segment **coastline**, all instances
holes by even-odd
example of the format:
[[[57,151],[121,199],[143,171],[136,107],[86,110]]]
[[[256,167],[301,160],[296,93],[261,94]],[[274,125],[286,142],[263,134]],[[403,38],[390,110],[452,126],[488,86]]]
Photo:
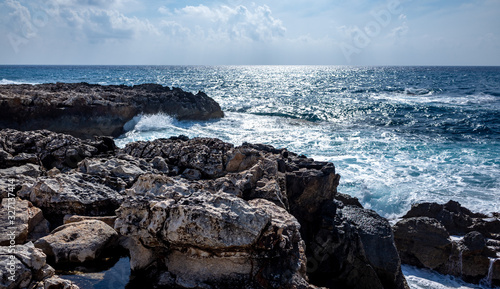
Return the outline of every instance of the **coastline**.
[[[305,244],[307,261],[318,259],[316,255],[321,254],[321,259],[332,254],[329,248],[326,252],[314,250],[312,240],[317,242],[333,232],[325,228],[314,228],[313,224],[321,220],[332,223],[326,227],[348,226],[351,233],[341,241],[340,246],[348,246],[347,255],[360,254],[372,268],[372,280],[355,282],[382,282],[380,272],[386,269],[376,267],[377,255],[362,255],[372,249],[363,246],[382,236],[392,233],[387,222],[371,211],[363,209],[355,199],[337,194],[338,176],[332,163],[318,162],[289,152],[285,149],[277,149],[267,146],[248,144],[238,147],[212,139],[188,139],[184,137],[148,142],[133,143],[123,150],[116,149],[111,138],[100,138],[93,140],[81,140],[48,132],[30,132],[2,131],[8,139],[17,134],[14,138],[23,143],[23,139],[40,139],[33,144],[16,146],[16,151],[2,154],[5,169],[22,168],[21,173],[15,171],[17,182],[14,186],[21,195],[34,201],[54,224],[62,223],[62,214],[71,213],[87,215],[110,215],[127,196],[115,192],[123,192],[127,195],[146,195],[152,184],[169,184],[175,186],[181,181],[179,189],[198,192],[203,179],[209,182],[201,187],[212,194],[227,191],[246,202],[250,202],[254,199],[266,199],[274,205],[265,202],[251,205],[265,212],[270,209],[271,224],[279,230],[289,230],[285,239],[297,238],[298,229],[300,238]],[[101,207],[96,207],[92,204],[83,206],[64,205],[55,207],[33,191],[51,182],[55,178],[60,184],[66,182],[71,186],[88,181],[83,187],[85,191],[95,191],[109,201],[97,200]],[[207,246],[204,242],[190,240],[189,236],[181,234],[180,239],[169,239],[161,241],[184,248],[188,246],[203,250],[192,255],[184,256],[188,262],[207,251],[214,250],[210,254],[234,254],[232,247],[242,250],[247,245],[228,243]],[[297,268],[287,268],[300,284],[309,278],[322,280],[327,272],[306,273]],[[355,218],[373,218],[378,232],[375,236]],[[162,248],[146,232],[134,236],[143,242],[151,242],[147,248]],[[47,153],[47,143],[62,138],[65,148]],[[157,268],[161,276],[178,285],[186,281]],[[393,280],[402,286],[400,267],[397,261],[390,271],[394,276]],[[136,224],[126,221],[128,217],[123,217],[118,230],[133,231]],[[281,246],[292,245],[287,253],[300,259],[300,250],[294,253],[293,248],[302,241]],[[280,222],[295,219],[296,224],[283,226]],[[136,259],[137,270],[141,270],[144,260]],[[270,230],[268,238],[272,240],[284,238],[274,235]],[[337,211],[343,212],[342,216],[349,215],[354,217],[345,219],[338,216]],[[261,249],[266,252],[272,249],[268,243]],[[206,206],[210,207],[211,201],[200,199]],[[361,238],[361,247],[351,242]],[[144,250],[128,244],[130,250]],[[179,254],[163,248],[165,254]],[[158,176],[141,177],[146,173],[152,173]],[[281,216],[273,216],[273,211],[279,211]],[[157,194],[162,195],[169,192],[160,190]],[[249,243],[251,248],[256,245],[255,240]],[[339,284],[352,281],[340,279]],[[140,210],[131,214],[144,215]],[[241,201],[229,197],[232,203]],[[72,207],[82,208],[72,213]],[[390,248],[395,245],[381,242]],[[145,198],[151,204],[158,202]],[[13,141],[3,141],[4,146]],[[340,245],[330,244],[330,249]],[[181,266],[171,263],[168,267]],[[362,264],[350,264],[356,268]],[[184,196],[170,196],[174,199]],[[286,254],[278,251],[272,254]],[[130,203],[133,208],[138,203]],[[171,152],[165,156],[165,150]],[[241,182],[250,176],[250,180]]]

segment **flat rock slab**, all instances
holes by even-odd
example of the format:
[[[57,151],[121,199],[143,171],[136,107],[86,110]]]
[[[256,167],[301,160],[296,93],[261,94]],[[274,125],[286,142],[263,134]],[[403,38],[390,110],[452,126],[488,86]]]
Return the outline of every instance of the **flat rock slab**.
[[[95,220],[84,220],[86,221],[77,222],[64,225],[57,228],[49,235],[40,239],[35,242],[35,246],[41,249],[48,256],[54,258],[56,263],[81,263],[94,260],[99,257],[101,252],[112,243],[119,236],[113,228],[101,221]]]

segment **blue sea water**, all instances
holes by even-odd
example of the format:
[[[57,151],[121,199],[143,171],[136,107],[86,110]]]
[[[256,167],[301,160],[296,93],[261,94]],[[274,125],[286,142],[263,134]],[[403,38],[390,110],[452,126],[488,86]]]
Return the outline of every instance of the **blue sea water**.
[[[237,145],[244,142],[263,143],[280,147],[321,160],[332,161],[342,178],[338,190],[358,198],[363,205],[392,220],[403,215],[414,203],[427,201],[440,203],[455,200],[474,211],[486,213],[500,210],[500,67],[360,67],[338,66],[0,66],[0,84],[15,83],[78,82],[133,85],[150,82],[178,87],[191,92],[203,91],[220,103],[227,116],[221,120],[201,121],[179,121],[164,115],[140,115],[127,124],[128,132],[116,140],[120,147],[134,140],[147,140],[181,134],[189,136],[216,137]],[[424,288],[416,280],[420,277],[413,277],[410,282],[413,288]],[[449,285],[443,282],[442,288],[458,287]],[[417,271],[406,269],[412,274]]]

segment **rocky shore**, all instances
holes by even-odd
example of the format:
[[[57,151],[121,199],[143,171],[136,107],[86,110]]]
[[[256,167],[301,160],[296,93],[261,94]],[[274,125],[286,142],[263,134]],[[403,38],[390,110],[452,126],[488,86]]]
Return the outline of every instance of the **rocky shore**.
[[[132,86],[118,85],[103,85],[83,83],[54,83],[56,84],[20,85],[0,85],[0,128],[11,128],[21,130],[29,130],[46,129],[56,132],[66,133],[77,137],[90,139],[95,135],[116,137],[123,133],[123,126],[135,116],[141,114],[149,114],[164,113],[180,119],[202,120],[223,117],[223,113],[218,103],[200,91],[195,95],[177,88],[170,88],[155,84],[144,84]]]
[[[0,288],[77,289],[77,285],[56,275],[54,268],[71,268],[105,263],[107,259],[125,254],[130,257],[131,279],[139,279],[143,288],[364,288],[409,289],[401,270],[402,263],[459,276],[468,281],[490,285],[500,285],[500,221],[498,213],[490,216],[473,213],[452,200],[445,205],[427,203],[417,204],[394,226],[373,211],[363,208],[356,198],[336,192],[340,177],[332,163],[316,161],[283,148],[247,143],[237,146],[212,138],[189,138],[181,136],[127,144],[124,148],[116,147],[113,138],[105,135],[118,133],[126,121],[138,113],[175,112],[178,118],[203,118],[222,117],[221,108],[199,92],[194,100],[190,94],[156,85],[106,87],[86,84],[51,84],[38,86],[4,86],[0,90],[1,123],[9,128],[0,130],[0,195],[2,207],[0,214]],[[53,123],[69,120],[73,111],[84,108],[84,112],[74,117],[76,125]],[[56,127],[73,135],[44,130],[30,130],[34,126]],[[42,113],[44,109],[55,113],[53,119]],[[93,118],[104,113],[107,122]]]

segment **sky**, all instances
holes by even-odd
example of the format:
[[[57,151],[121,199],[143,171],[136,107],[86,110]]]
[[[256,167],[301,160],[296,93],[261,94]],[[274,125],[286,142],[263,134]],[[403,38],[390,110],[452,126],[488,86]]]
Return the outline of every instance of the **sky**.
[[[500,65],[500,0],[327,0],[250,1],[236,0],[205,1],[197,0],[18,0],[0,0],[0,64],[135,65]]]

